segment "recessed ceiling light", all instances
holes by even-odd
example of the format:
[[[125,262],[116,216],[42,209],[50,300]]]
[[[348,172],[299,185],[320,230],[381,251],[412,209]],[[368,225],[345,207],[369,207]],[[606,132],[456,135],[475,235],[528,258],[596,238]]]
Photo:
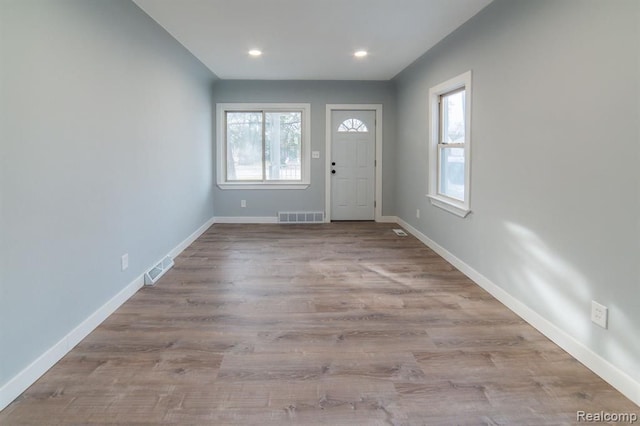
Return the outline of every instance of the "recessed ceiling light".
[[[251,56],[256,57],[261,56],[263,52],[257,49],[251,49],[253,50],[249,50],[248,54]]]
[[[369,53],[365,50],[359,50],[355,52],[354,55],[357,58],[363,58],[367,56],[368,54]]]

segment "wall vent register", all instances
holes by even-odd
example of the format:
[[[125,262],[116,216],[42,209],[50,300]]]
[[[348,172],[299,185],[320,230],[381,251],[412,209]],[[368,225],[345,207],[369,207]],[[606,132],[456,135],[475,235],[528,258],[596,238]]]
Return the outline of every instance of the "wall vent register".
[[[144,275],[144,285],[153,285],[175,264],[172,258],[167,255],[164,259],[159,262]]]
[[[324,223],[324,212],[278,212],[278,223],[289,224],[297,223],[299,224],[304,223],[308,224],[313,223]]]

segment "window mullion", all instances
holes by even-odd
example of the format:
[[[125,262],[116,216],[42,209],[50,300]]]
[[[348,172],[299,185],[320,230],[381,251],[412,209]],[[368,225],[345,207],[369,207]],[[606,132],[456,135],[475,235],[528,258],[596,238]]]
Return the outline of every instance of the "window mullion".
[[[436,155],[437,168],[436,183],[436,188],[435,192],[438,194],[442,193],[441,192],[441,175],[442,169],[441,158],[443,146],[444,144],[439,143],[437,146]]]
[[[436,155],[437,168],[436,187],[436,193],[440,194],[442,185],[441,179],[442,173],[442,166],[441,162],[442,154],[442,150],[445,146],[444,135],[444,130],[445,126],[444,119],[444,107],[443,96],[439,94],[438,99],[438,143]]]
[[[229,132],[228,127],[228,111],[224,111],[224,143],[223,147],[224,157],[224,173],[225,181],[228,181],[229,177],[228,172],[228,163],[229,159],[228,158],[230,150],[228,144],[228,136]]]
[[[444,112],[444,108],[443,95],[439,95],[438,100],[439,115],[438,120],[439,129],[438,130],[438,138],[439,144],[444,144],[444,131],[445,127]]]
[[[264,110],[262,112],[262,181],[265,182],[267,181],[266,176],[266,123],[265,125],[266,118],[266,114]]]

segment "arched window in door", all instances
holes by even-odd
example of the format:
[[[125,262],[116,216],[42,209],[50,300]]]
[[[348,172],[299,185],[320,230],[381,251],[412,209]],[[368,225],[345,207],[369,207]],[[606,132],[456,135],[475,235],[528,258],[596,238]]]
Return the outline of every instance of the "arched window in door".
[[[338,128],[338,132],[368,132],[368,128],[361,120],[354,118],[350,118],[343,121]]]

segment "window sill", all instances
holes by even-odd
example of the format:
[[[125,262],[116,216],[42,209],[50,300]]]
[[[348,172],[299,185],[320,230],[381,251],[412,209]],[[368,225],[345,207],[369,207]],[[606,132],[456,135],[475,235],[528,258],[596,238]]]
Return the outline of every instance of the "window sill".
[[[227,190],[231,189],[240,190],[301,190],[309,188],[309,183],[239,183],[231,183],[227,182],[225,183],[218,183],[217,185],[220,189]]]
[[[465,218],[472,211],[467,208],[456,203],[455,203],[448,199],[443,197],[431,195],[427,195],[431,202],[431,204],[442,209],[460,217]]]

